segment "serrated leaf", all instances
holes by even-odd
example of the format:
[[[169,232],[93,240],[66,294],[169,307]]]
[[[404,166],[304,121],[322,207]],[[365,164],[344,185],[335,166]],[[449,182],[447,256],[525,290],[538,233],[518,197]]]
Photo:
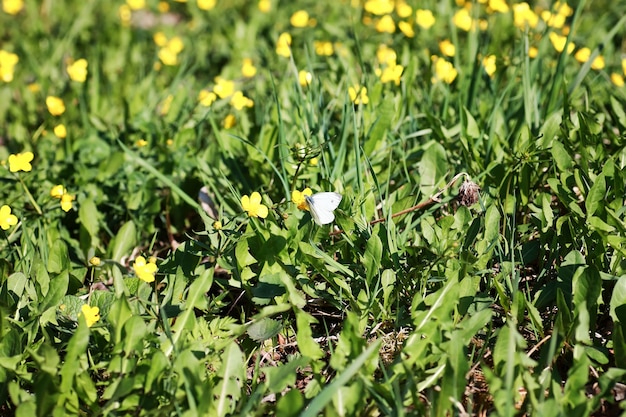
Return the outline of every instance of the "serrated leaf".
[[[247,333],[249,337],[258,343],[260,343],[277,335],[281,331],[283,327],[281,322],[274,320],[270,318],[263,318],[252,323],[247,329]]]

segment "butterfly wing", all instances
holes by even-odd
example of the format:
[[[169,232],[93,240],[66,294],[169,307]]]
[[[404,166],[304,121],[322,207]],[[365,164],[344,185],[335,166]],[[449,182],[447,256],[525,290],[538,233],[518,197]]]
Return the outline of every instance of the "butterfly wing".
[[[332,222],[335,217],[333,211],[337,208],[343,198],[340,194],[332,192],[321,192],[323,193],[318,193],[311,196],[306,196],[306,200],[309,206],[309,210],[314,221],[319,225],[324,225]]]

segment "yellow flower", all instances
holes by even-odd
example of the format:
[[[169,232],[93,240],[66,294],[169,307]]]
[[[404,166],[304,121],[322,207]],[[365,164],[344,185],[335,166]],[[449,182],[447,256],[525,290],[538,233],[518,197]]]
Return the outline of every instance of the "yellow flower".
[[[53,128],[54,134],[58,137],[62,139],[66,138],[67,134],[67,130],[64,124],[59,124]]]
[[[599,55],[597,56],[596,56],[592,62],[591,67],[592,69],[596,70],[600,70],[604,68],[605,66],[605,61],[603,56]]]
[[[489,8],[494,11],[496,12],[505,13],[509,11],[509,7],[505,1],[503,0],[489,0]]]
[[[17,224],[18,220],[15,215],[11,214],[11,208],[7,205],[3,205],[0,209],[0,227],[4,230],[8,230],[12,226]]]
[[[484,68],[488,75],[492,78],[495,73],[496,69],[496,56],[492,54],[484,58],[482,62]]]
[[[9,156],[9,166],[10,172],[14,172],[23,171],[28,172],[32,170],[32,166],[30,162],[33,160],[34,156],[33,152],[25,152],[23,153],[13,154]]]
[[[395,51],[391,48],[384,44],[380,44],[378,48],[376,53],[377,59],[379,63],[387,65],[391,65],[396,63],[397,55]]]
[[[524,30],[527,26],[531,28],[535,28],[537,26],[539,19],[538,17],[526,2],[521,2],[512,6],[514,14],[514,25],[520,29]]]
[[[586,62],[589,58],[591,54],[591,53],[590,49],[586,47],[583,47],[579,50],[578,50],[574,56],[577,61],[581,63],[582,63]]]
[[[230,114],[229,114],[224,118],[223,122],[223,126],[225,129],[229,129],[235,126],[236,122],[236,119],[234,115]]]
[[[153,35],[153,40],[157,46],[161,47],[165,47],[167,44],[168,40],[166,36],[163,32],[159,31]]]
[[[142,9],[146,7],[146,3],[145,0],[126,0],[127,5],[129,6],[131,10],[138,10]]]
[[[147,141],[144,139],[138,139],[135,143],[136,146],[139,147],[144,147],[148,145],[148,141]]]
[[[303,87],[309,86],[312,80],[312,75],[311,73],[304,70],[300,70],[298,74],[298,78],[299,84]]]
[[[394,33],[396,29],[395,24],[393,18],[389,15],[385,15],[376,23],[375,28],[378,32],[385,33]]]
[[[143,256],[138,256],[135,260],[133,265],[133,269],[137,277],[145,282],[149,283],[155,281],[155,275],[158,269],[152,257],[148,263]]]
[[[166,45],[159,50],[158,55],[159,59],[164,65],[173,66],[178,64],[178,54],[184,49],[184,45],[180,37],[176,36],[168,41],[167,41]]]
[[[24,5],[24,1],[22,0],[3,0],[2,3],[2,7],[4,12],[11,15],[15,15],[21,11],[23,9]]]
[[[400,65],[393,64],[388,66],[381,72],[380,77],[381,82],[384,83],[394,82],[396,86],[400,84],[400,80],[404,67]]]
[[[292,40],[291,35],[286,32],[280,34],[276,46],[276,53],[279,55],[287,58],[291,56],[291,51],[290,47]]]
[[[309,164],[312,166],[317,166],[319,162],[318,158],[316,157],[314,157],[309,160]]]
[[[250,217],[266,218],[269,212],[268,207],[262,204],[261,201],[262,200],[261,195],[257,192],[253,192],[250,196],[246,195],[242,196],[241,201],[242,208],[247,212]]]
[[[357,86],[355,87],[349,87],[348,91],[350,99],[354,104],[364,104],[364,105],[369,103],[369,99],[367,95],[367,87],[362,87]]]
[[[50,196],[56,198],[60,199],[67,191],[63,185],[57,185],[53,187],[50,192]]]
[[[548,26],[555,28],[561,28],[564,26],[566,19],[565,15],[558,14],[554,14],[547,10],[542,12],[541,13],[541,18],[545,21]]]
[[[87,69],[88,63],[86,60],[81,58],[71,64],[67,65],[66,69],[68,74],[72,80],[81,83],[85,82],[88,73]]]
[[[533,46],[531,46],[528,51],[528,55],[530,58],[534,58],[538,55],[538,51],[537,47]]]
[[[169,12],[170,8],[169,4],[167,2],[163,1],[159,1],[157,8],[160,13],[165,13]]]
[[[464,8],[462,8],[455,13],[453,17],[453,23],[459,28],[465,31],[469,31],[472,27],[473,22],[468,10]]]
[[[329,41],[314,41],[314,48],[317,55],[324,56],[331,56],[334,52],[333,44]]]
[[[226,98],[232,96],[235,91],[235,83],[232,81],[222,78],[224,77],[217,76],[214,80],[216,84],[213,89],[213,92],[220,98]]]
[[[398,27],[403,34],[407,37],[412,39],[415,35],[413,28],[410,23],[403,21],[398,22]]]
[[[446,40],[441,41],[439,44],[439,48],[442,53],[447,56],[452,57],[454,56],[456,51],[455,46],[451,41],[446,39]]]
[[[203,10],[207,10],[206,11],[213,9],[216,5],[216,0],[197,0],[198,7]]]
[[[397,1],[395,6],[397,15],[402,18],[404,18],[408,17],[413,14],[412,13],[412,7],[409,5],[403,0],[401,1]]]
[[[89,264],[95,267],[97,267],[101,265],[101,260],[99,257],[95,256],[94,256],[89,260]]]
[[[56,116],[62,115],[66,109],[64,103],[62,99],[54,96],[48,96],[46,99],[46,104],[49,111],[51,115]]]
[[[118,12],[121,22],[123,26],[127,26],[130,24],[132,16],[132,11],[130,7],[126,4],[124,4],[119,6]]]
[[[75,197],[69,194],[65,193],[64,193],[61,198],[61,202],[60,202],[62,210],[67,213],[72,207],[72,201],[73,201]]]
[[[250,78],[257,74],[257,70],[253,63],[252,59],[248,58],[244,58],[243,60],[241,73],[242,72],[243,77]]]
[[[430,80],[434,83],[438,81],[443,81],[448,84],[451,84],[456,78],[458,74],[457,70],[454,68],[453,64],[443,59],[434,56],[435,72],[435,76]]]
[[[563,52],[567,39],[567,37],[559,35],[558,34],[554,32],[550,32],[549,37],[550,40],[554,48],[559,52]],[[568,48],[567,52],[568,54],[572,52],[575,47],[574,43],[570,42],[568,45]]]
[[[308,210],[309,208],[308,204],[306,200],[305,196],[312,196],[312,190],[307,187],[301,192],[298,190],[293,190],[291,195],[292,201],[296,205],[299,210]]]
[[[217,95],[213,92],[211,92],[207,90],[201,90],[198,95],[198,99],[201,105],[207,107],[211,106],[213,102],[215,102],[217,98]]]
[[[241,91],[236,91],[238,92],[235,92],[230,101],[231,105],[237,109],[237,110],[241,110],[245,107],[253,107],[254,103],[253,100],[249,99],[250,98],[245,97]]]
[[[259,0],[258,4],[258,8],[261,12],[266,13],[268,13],[271,9],[271,1],[269,0]]]
[[[78,315],[80,316],[82,315],[85,319],[88,327],[90,327],[94,324],[100,320],[99,309],[98,307],[91,307],[87,304],[83,304],[81,308],[81,313]]]
[[[291,25],[298,28],[306,27],[309,23],[309,13],[304,10],[299,10],[292,14],[290,21]]]
[[[614,85],[620,87],[624,86],[625,82],[623,76],[619,74],[615,73],[612,73],[610,77],[610,78]]]
[[[435,24],[435,18],[432,11],[428,10],[418,9],[416,12],[416,23],[424,29],[428,29]]]
[[[168,114],[170,110],[174,97],[171,93],[166,98],[161,101],[159,113],[163,116]]]
[[[394,2],[390,0],[369,0],[365,3],[364,7],[366,11],[372,14],[380,16],[392,13],[394,9]]]
[[[219,221],[215,221],[213,224],[213,228],[216,230],[222,230],[223,226],[221,222]]]

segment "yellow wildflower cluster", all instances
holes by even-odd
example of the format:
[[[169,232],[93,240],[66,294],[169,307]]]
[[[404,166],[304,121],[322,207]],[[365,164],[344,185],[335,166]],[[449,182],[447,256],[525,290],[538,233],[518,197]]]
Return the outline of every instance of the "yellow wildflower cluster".
[[[153,39],[156,45],[160,47],[158,54],[159,59],[164,65],[171,66],[176,66],[179,62],[178,55],[184,49],[184,45],[182,39],[176,35],[170,39],[162,32],[158,32],[154,34]]]

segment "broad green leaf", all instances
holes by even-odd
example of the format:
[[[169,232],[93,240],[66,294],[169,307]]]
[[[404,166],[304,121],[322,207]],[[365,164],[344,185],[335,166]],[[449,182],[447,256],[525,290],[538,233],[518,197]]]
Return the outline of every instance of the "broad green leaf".
[[[570,170],[573,165],[573,161],[569,154],[562,143],[556,140],[552,142],[551,154],[558,169],[562,172],[566,172]]]
[[[260,371],[266,376],[265,383],[267,387],[267,391],[271,393],[279,393],[290,387],[295,386],[296,382],[297,369],[305,367],[309,362],[309,358],[302,356],[295,357],[284,364],[280,364],[277,366],[267,366],[260,369]]]
[[[68,344],[66,353],[64,357],[64,362],[60,370],[61,380],[60,388],[61,392],[67,392],[72,389],[73,381],[75,375],[84,371],[80,362],[80,357],[86,355],[86,351],[89,340],[90,331],[85,321],[80,319],[79,324],[70,340]]]
[[[68,253],[67,246],[63,240],[55,240],[52,245],[48,258],[48,272],[52,274],[58,274],[65,270],[69,268],[69,257]]]
[[[485,216],[485,230],[484,237],[485,241],[491,244],[495,243],[499,239],[500,233],[500,223],[501,215],[498,209],[495,205],[490,205],[487,209]]]
[[[298,343],[298,348],[301,354],[304,356],[315,360],[323,357],[324,353],[319,345],[313,340],[311,325],[317,322],[314,318],[302,310],[298,309],[296,312],[296,322],[297,326],[296,335],[296,339]]]
[[[585,201],[585,205],[587,213],[587,217],[590,218],[602,207],[605,198],[605,194],[607,193],[605,176],[602,174],[598,176],[587,194]]]
[[[382,241],[377,234],[372,234],[368,240],[366,246],[364,256],[364,264],[366,271],[366,278],[368,282],[371,282],[372,277],[376,275],[379,271],[381,264],[383,249]]]
[[[389,311],[389,299],[395,288],[396,280],[396,274],[394,270],[390,269],[385,269],[381,275],[381,284],[383,291],[383,305],[385,311]]]
[[[247,328],[247,332],[250,338],[258,343],[260,343],[275,336],[283,329],[283,325],[279,321],[268,318],[263,318],[255,321]]]
[[[468,109],[464,107],[463,110],[464,110],[466,126],[464,126],[465,134],[471,138],[476,139],[480,137],[480,130],[476,121]]]
[[[83,226],[90,236],[93,242],[98,242],[99,224],[99,220],[101,216],[95,203],[92,198],[88,198],[83,200],[79,206],[79,211],[78,209],[80,223]]]
[[[68,287],[69,279],[69,273],[66,271],[56,276],[50,280],[50,286],[48,291],[46,295],[38,307],[40,312],[42,312],[52,307],[56,307],[62,298],[66,295]]]
[[[136,240],[137,234],[135,223],[132,221],[128,221],[121,226],[114,238],[111,253],[111,259],[119,263],[123,257],[128,256],[137,244]]]
[[[391,125],[392,119],[394,115],[394,103],[390,100],[383,100],[380,106],[376,110],[376,115],[377,117],[369,133],[364,146],[364,151],[366,155],[370,155],[383,141],[385,136]]]
[[[418,165],[420,176],[420,190],[424,196],[429,197],[435,193],[438,189],[439,184],[446,174],[448,170],[447,155],[445,150],[441,144],[431,141],[427,146]]]

